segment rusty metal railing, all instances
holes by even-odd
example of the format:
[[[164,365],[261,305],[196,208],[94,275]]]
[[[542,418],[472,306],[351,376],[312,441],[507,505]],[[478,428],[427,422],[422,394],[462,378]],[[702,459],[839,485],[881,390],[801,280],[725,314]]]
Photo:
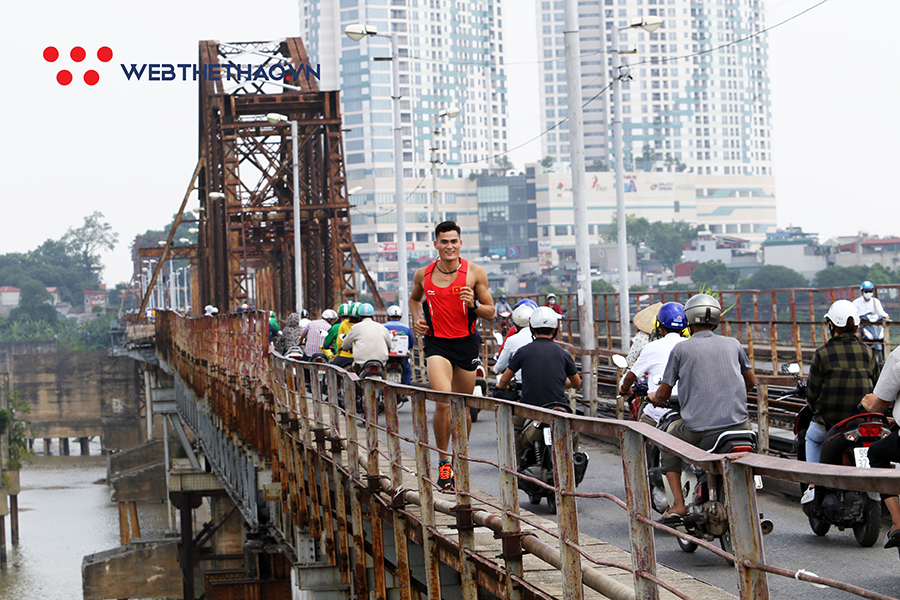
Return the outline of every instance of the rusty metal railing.
[[[900,493],[900,471],[808,464],[798,473],[796,461],[751,454],[711,455],[643,423],[582,417],[491,398],[447,394],[374,380],[364,380],[333,366],[298,362],[269,354],[264,315],[248,314],[187,320],[168,313],[157,321],[158,354],[185,385],[191,388],[209,419],[231,443],[258,456],[262,491],[273,510],[266,526],[297,556],[301,537],[319,541],[320,560],[338,570],[342,583],[352,584],[357,597],[385,597],[390,573],[402,599],[414,588],[440,598],[442,562],[460,573],[463,598],[476,599],[478,587],[504,598],[549,597],[523,574],[522,554],[526,550],[559,570],[565,598],[583,598],[582,584],[613,599],[658,599],[661,587],[684,599],[690,597],[659,577],[652,529],[663,529],[678,537],[690,537],[652,521],[647,474],[647,440],[723,479],[733,546],[733,556],[695,537],[691,541],[735,562],[741,599],[768,598],[767,574],[783,575],[830,586],[867,598],[887,597],[850,585],[766,564],[753,475],[856,490]],[[519,510],[513,415],[552,423],[558,529],[555,533]],[[626,498],[575,491],[571,440],[574,433],[617,437],[621,445]],[[630,529],[632,564],[616,563],[591,555],[580,545],[576,502],[608,500],[625,510]],[[457,492],[454,502],[435,498],[432,459],[438,449],[430,442],[429,405],[450,403]],[[470,456],[465,423],[469,405],[495,413],[498,443],[498,462]],[[496,467],[501,489],[499,504],[470,486],[469,468],[473,460]],[[474,526],[490,527],[503,542],[499,560],[479,554],[474,543]],[[407,549],[411,541],[424,549],[424,576],[414,577]],[[412,427],[401,428],[397,404],[399,394],[411,396]],[[631,587],[600,573],[593,566],[611,566],[632,573]],[[437,526],[440,514],[452,514],[457,532],[454,540]],[[524,529],[533,527],[557,539],[554,547]],[[414,445],[416,462],[403,461],[402,442]],[[363,396],[364,415],[355,414],[357,392]],[[374,577],[369,581],[364,555],[372,557]],[[383,395],[384,415],[377,410],[377,395]]]

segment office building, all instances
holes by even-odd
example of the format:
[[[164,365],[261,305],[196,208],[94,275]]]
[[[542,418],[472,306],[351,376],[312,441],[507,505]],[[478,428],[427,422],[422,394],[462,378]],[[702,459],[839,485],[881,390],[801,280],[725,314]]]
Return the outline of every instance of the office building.
[[[415,245],[409,256],[411,263],[433,253],[430,243],[434,222],[433,216],[431,166],[431,118],[445,108],[458,107],[462,112],[455,118],[440,119],[437,140],[437,177],[441,219],[470,210],[456,201],[457,194],[466,194],[464,180],[470,173],[498,167],[490,158],[507,150],[507,98],[502,27],[504,17],[500,0],[465,2],[442,0],[300,0],[300,29],[311,63],[321,65],[321,89],[340,89],[344,127],[345,161],[349,189],[362,186],[354,203],[353,231],[361,254],[385,256],[381,244],[396,243],[396,222],[387,214],[394,192],[392,79],[390,61],[377,60],[391,55],[390,39],[371,35],[358,42],[344,36],[345,26],[361,22],[381,33],[398,32],[404,192],[407,197],[407,240]],[[396,276],[396,261],[383,260],[369,264],[380,284]],[[473,217],[471,229],[464,225],[463,235],[468,250],[477,252],[477,223]]]

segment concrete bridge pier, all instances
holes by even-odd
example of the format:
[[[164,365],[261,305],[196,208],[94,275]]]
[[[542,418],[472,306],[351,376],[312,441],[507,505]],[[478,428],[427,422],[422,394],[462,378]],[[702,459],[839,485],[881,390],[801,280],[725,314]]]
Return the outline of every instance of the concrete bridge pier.
[[[80,454],[83,456],[87,456],[90,454],[89,445],[89,437],[80,437],[78,439],[80,447]]]
[[[44,453],[46,456],[50,456],[52,454],[51,449],[51,442],[52,442],[51,438],[44,438]]]
[[[69,456],[70,454],[69,442],[69,438],[60,438],[59,440],[60,452],[60,456]]]

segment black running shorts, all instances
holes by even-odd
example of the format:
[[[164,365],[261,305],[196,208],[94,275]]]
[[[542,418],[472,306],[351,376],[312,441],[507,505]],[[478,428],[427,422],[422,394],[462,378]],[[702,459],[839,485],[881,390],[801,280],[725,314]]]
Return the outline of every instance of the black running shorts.
[[[447,359],[455,366],[467,371],[475,371],[481,347],[481,337],[477,334],[473,334],[466,337],[449,339],[429,336],[423,336],[425,358],[432,356],[441,356]]]

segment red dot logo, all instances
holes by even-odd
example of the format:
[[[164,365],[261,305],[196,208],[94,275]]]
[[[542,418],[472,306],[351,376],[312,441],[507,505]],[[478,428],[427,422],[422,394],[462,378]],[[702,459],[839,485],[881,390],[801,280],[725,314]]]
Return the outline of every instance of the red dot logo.
[[[87,52],[82,46],[75,46],[70,50],[69,55],[70,59],[75,63],[82,63],[87,57]],[[46,62],[53,63],[57,61],[60,57],[60,52],[55,46],[47,46],[43,52],[43,57]],[[74,79],[72,72],[67,69],[62,69],[57,72],[56,77],[57,82],[63,86],[69,85]],[[113,50],[107,46],[102,46],[96,52],[96,57],[100,62],[105,63],[111,61],[113,57]],[[99,81],[100,76],[97,70],[89,69],[84,72],[82,79],[89,86],[95,86]]]

